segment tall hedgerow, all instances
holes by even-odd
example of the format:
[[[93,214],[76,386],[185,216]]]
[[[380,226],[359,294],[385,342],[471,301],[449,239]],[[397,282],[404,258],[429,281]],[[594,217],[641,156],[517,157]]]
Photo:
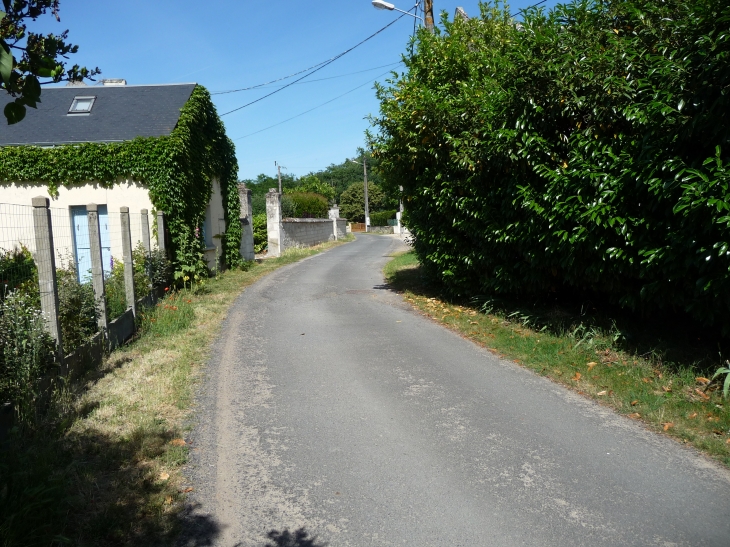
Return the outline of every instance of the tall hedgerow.
[[[548,12],[533,8],[519,25],[500,6],[481,4],[481,16],[468,21],[443,22],[444,32],[418,34],[414,56],[405,59],[406,71],[377,89],[382,111],[369,138],[387,184],[405,189],[406,221],[415,235],[415,248],[427,271],[455,294],[540,294],[560,289],[597,293],[628,308],[647,311],[674,308],[730,330],[730,122],[730,4],[717,0],[598,0],[560,5]]]

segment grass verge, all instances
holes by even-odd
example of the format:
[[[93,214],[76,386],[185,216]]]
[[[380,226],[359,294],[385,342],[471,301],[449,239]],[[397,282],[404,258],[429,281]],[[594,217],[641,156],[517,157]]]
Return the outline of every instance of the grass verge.
[[[329,243],[313,248],[288,250],[282,257],[253,263],[247,271],[231,270],[209,280],[197,290],[171,293],[153,309],[141,311],[141,331],[134,342],[112,353],[100,369],[89,374],[82,382],[59,391],[45,423],[36,432],[17,433],[0,451],[0,544],[4,547],[38,545],[116,545],[155,546],[171,544],[177,530],[177,515],[187,492],[193,487],[185,484],[179,468],[186,462],[188,449],[184,434],[197,381],[229,307],[246,286],[282,266],[318,253],[337,244]]]
[[[560,308],[526,311],[525,306],[450,302],[424,281],[415,254],[411,251],[395,258],[383,268],[386,278],[393,288],[403,293],[405,299],[421,312],[475,342],[490,349],[503,358],[511,360],[643,423],[651,429],[693,446],[730,467],[730,401],[722,398],[720,384],[708,382],[720,362],[705,358],[691,348],[673,347],[645,328],[642,350],[638,344],[627,344],[621,331],[611,322],[606,326],[580,319]]]

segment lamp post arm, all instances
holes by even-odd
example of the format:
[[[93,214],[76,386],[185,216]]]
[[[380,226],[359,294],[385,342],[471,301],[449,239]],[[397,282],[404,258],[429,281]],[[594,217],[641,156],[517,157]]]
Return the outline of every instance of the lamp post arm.
[[[412,13],[402,10],[396,7],[393,7],[392,9],[401,13],[408,15],[417,19],[421,20],[422,24],[425,20],[421,17]]]

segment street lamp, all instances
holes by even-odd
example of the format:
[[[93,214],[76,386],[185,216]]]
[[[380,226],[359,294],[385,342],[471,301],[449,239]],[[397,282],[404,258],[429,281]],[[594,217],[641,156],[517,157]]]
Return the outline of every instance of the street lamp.
[[[384,10],[397,11],[404,14],[409,15],[419,20],[424,21],[421,17],[406,11],[396,8],[394,4],[389,3],[382,0],[372,0],[372,5],[377,9]],[[414,7],[418,6],[417,2]]]
[[[349,160],[353,163],[363,166],[364,170],[364,200],[365,222],[365,232],[370,231],[368,230],[370,223],[369,211],[368,194],[367,172],[366,159],[367,157],[363,156],[363,163],[353,160]]]

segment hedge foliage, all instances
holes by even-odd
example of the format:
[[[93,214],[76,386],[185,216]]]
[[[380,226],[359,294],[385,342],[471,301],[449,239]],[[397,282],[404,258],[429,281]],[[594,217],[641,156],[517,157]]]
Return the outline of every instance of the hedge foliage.
[[[407,224],[415,236],[415,248],[427,271],[455,294],[541,294],[560,289],[601,294],[624,307],[645,312],[667,309],[684,310],[704,322],[730,327],[730,3],[718,0],[595,0],[556,6],[552,11],[528,10],[519,26],[498,6],[482,4],[480,17],[467,21],[443,22],[444,32],[418,34],[416,54],[404,60],[408,70],[377,89],[382,113],[372,120],[377,132],[368,136],[384,177],[391,187],[404,186]]]
[[[46,185],[50,194],[55,195],[61,186],[69,188],[93,181],[108,189],[129,179],[147,186],[154,207],[166,213],[178,267],[195,263],[196,250],[202,252],[204,244],[196,234],[204,221],[206,207],[212,194],[212,179],[217,178],[220,183],[227,229],[223,240],[225,260],[232,266],[240,262],[239,252],[241,229],[238,219],[240,208],[237,186],[237,164],[234,145],[229,138],[206,89],[197,85],[182,110],[177,125],[169,136],[140,138],[120,143],[91,143],[44,148],[32,146],[0,147],[0,181],[41,184]]]
[[[394,209],[371,213],[371,221],[371,226],[389,226],[388,221],[396,218],[397,211]]]
[[[290,202],[291,211],[283,211],[284,216],[295,218],[328,218],[328,213],[329,207],[327,198],[320,194],[309,192],[300,192],[294,191],[284,195],[282,199],[287,198]]]

